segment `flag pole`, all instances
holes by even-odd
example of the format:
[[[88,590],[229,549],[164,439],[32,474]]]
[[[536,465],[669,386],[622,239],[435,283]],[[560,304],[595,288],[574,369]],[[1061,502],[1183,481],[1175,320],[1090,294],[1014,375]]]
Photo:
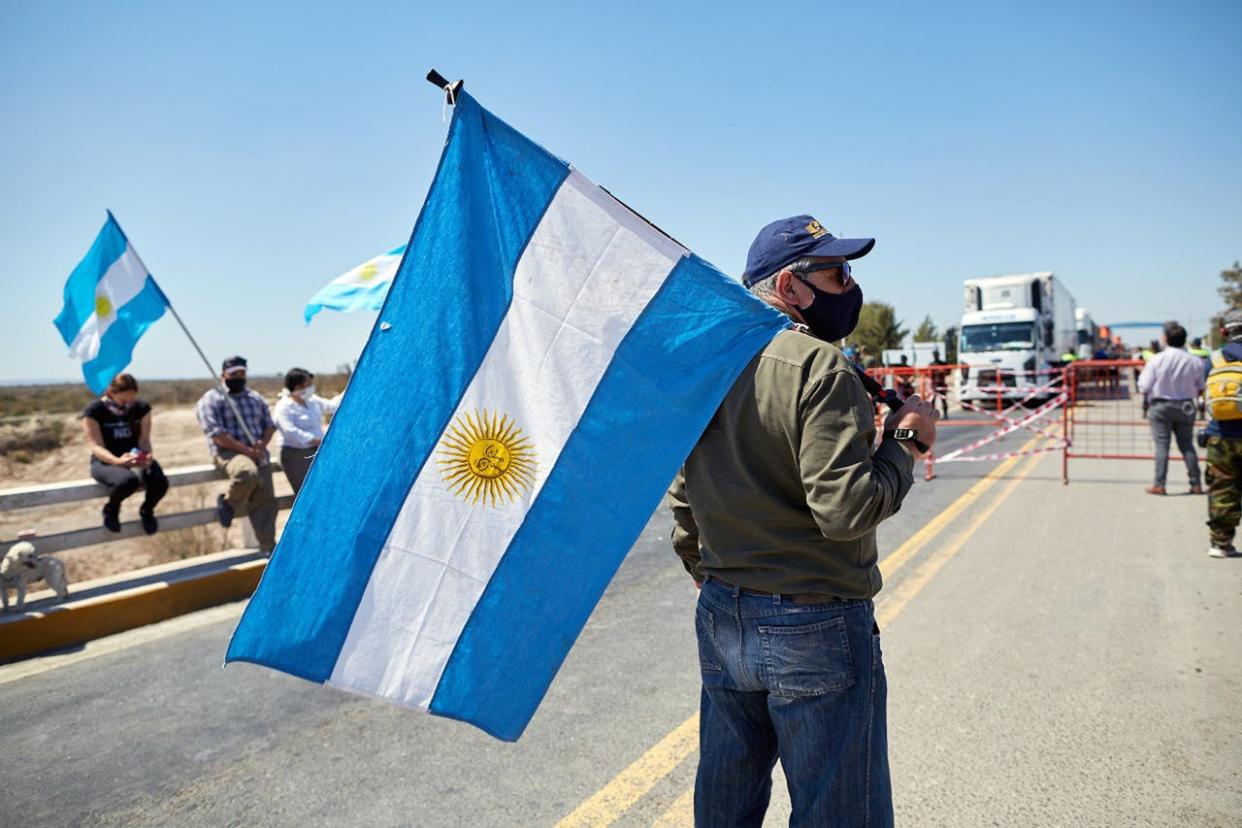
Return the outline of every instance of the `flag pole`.
[[[234,400],[230,396],[227,388],[216,374],[209,360],[168,298],[166,294],[156,281],[135,248],[130,244],[130,249],[156,288],[171,313],[199,355],[213,380],[218,383],[216,387],[220,390],[251,445],[257,442]],[[124,233],[114,215],[108,210],[109,215],[128,242],[128,238]]]

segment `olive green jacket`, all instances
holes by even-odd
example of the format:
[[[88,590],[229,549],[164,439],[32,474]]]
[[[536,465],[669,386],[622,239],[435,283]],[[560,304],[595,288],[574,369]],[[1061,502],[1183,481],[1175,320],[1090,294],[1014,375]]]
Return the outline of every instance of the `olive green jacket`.
[[[913,456],[895,440],[882,441],[875,451],[874,405],[846,357],[834,346],[796,330],[779,333],[739,376],[669,490],[669,502],[674,516],[673,545],[688,571],[699,583],[708,574],[735,586],[775,593],[819,593],[846,599],[871,598],[881,587],[875,536],[877,524],[897,512],[912,483]]]

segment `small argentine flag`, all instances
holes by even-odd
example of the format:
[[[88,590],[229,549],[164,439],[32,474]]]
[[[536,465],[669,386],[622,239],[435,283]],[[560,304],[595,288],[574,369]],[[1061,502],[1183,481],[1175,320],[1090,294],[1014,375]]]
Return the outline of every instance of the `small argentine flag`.
[[[595,605],[736,377],[787,320],[577,172],[486,111],[465,93],[459,94],[441,163],[377,323],[268,568],[229,645],[226,661],[250,661],[350,691],[471,723],[500,739],[518,739]]]
[[[69,276],[64,289],[64,308],[54,321],[72,356],[81,360],[85,382],[94,393],[102,394],[114,376],[129,364],[136,343],[148,327],[162,316],[168,302],[109,210],[107,220],[85,257]]]
[[[304,319],[308,325],[316,313],[324,309],[348,312],[362,309],[379,310],[383,304],[407,245],[402,245],[384,254],[373,258],[338,277],[325,286],[310,299],[304,310]]]

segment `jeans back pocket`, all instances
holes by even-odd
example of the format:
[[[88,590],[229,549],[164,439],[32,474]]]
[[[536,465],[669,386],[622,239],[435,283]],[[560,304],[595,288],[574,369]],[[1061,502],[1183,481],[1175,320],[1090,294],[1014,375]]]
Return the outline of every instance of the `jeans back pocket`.
[[[840,616],[808,625],[786,626],[758,626],[763,652],[764,683],[772,695],[794,697],[817,696],[840,691],[852,687],[856,680],[854,665],[846,627],[846,619]]]
[[[696,617],[695,621],[700,667],[703,672],[722,672],[723,660],[718,646],[715,639],[714,615],[700,604],[696,608]]]

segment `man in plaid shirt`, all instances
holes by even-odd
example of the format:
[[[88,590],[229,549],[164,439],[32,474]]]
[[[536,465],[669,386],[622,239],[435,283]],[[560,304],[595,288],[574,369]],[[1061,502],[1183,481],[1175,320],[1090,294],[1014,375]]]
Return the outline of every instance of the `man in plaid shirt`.
[[[226,473],[230,482],[228,492],[218,496],[216,510],[220,524],[227,528],[235,516],[249,516],[262,553],[270,554],[275,548],[275,524],[277,512],[270,459],[266,448],[276,429],[266,401],[255,391],[246,389],[246,360],[239,355],[224,360],[221,377],[228,390],[228,396],[217,387],[206,392],[196,404],[196,416],[206,436],[214,464]],[[245,425],[238,421],[238,411]]]

